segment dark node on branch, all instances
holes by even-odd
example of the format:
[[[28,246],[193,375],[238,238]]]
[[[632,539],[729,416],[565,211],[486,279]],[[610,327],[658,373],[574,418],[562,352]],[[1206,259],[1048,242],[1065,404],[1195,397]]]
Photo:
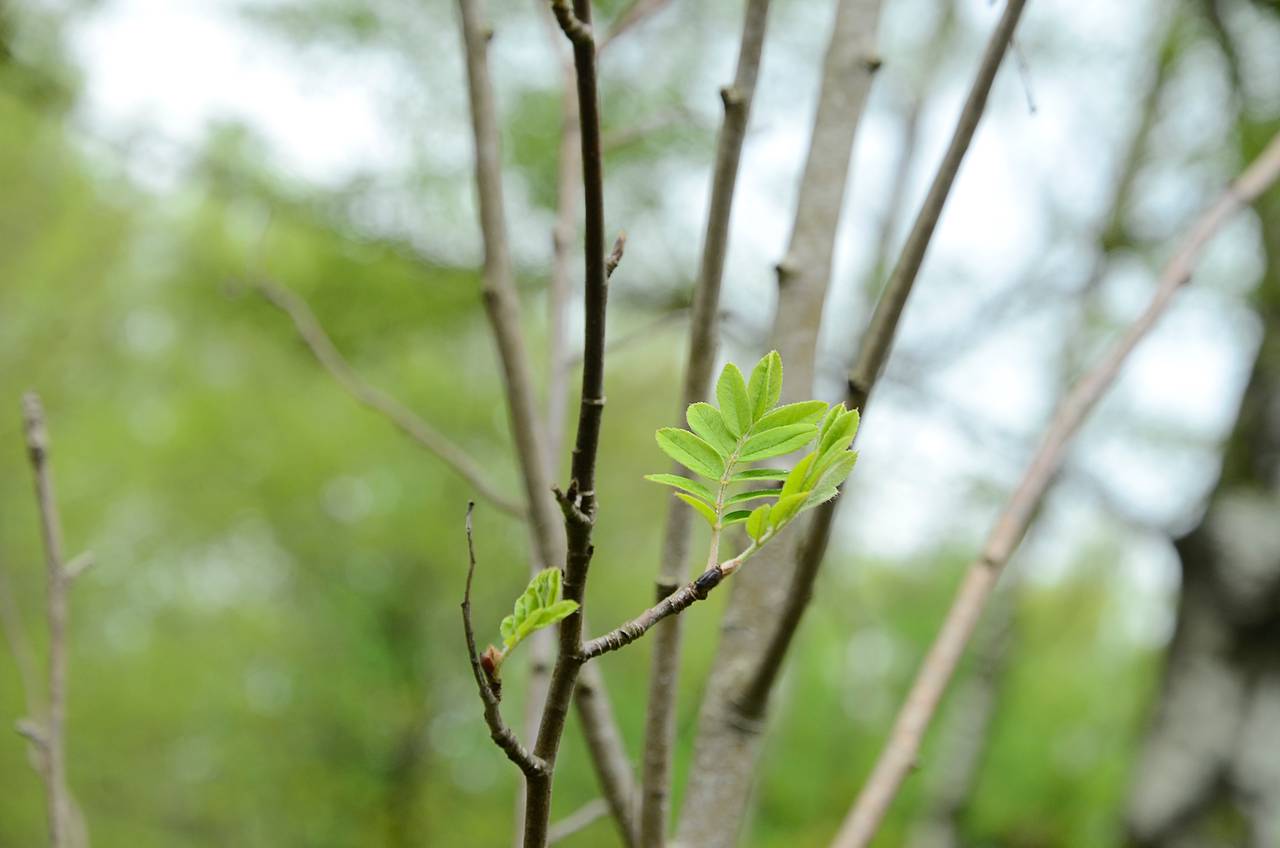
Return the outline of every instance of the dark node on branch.
[[[717,565],[710,568],[697,577],[692,586],[694,596],[699,600],[704,600],[710,591],[714,589],[722,580],[724,575],[721,567]]]
[[[627,238],[625,231],[620,231],[616,238],[610,254],[606,260],[606,278],[610,278],[620,263],[624,254]]]
[[[492,41],[495,35],[495,29],[491,26],[487,26],[482,30],[481,34],[483,41],[487,44]]]
[[[881,57],[873,54],[864,59],[864,66],[869,73],[875,73],[882,67],[883,61]]]
[[[720,89],[720,95],[724,109],[727,111],[741,105],[744,101],[743,93],[733,86],[725,86]]]

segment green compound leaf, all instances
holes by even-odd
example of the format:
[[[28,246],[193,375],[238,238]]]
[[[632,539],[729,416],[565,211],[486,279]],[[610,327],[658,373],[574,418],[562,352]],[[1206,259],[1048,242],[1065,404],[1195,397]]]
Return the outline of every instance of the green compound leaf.
[[[816,490],[820,489],[835,488],[842,484],[855,467],[858,456],[857,451],[839,451],[826,462],[826,466],[810,476],[811,488]]]
[[[836,419],[845,411],[843,403],[837,403],[829,408],[819,427],[819,442],[822,440]]]
[[[778,489],[768,489],[745,491],[730,497],[725,501],[725,505],[734,505],[764,498],[770,498],[777,497],[779,493]]]
[[[709,487],[697,481],[676,474],[657,474],[645,475],[645,479],[654,482],[673,487],[687,492],[710,503],[714,503],[716,499],[714,494]]]
[[[752,510],[746,522],[745,529],[752,539],[759,543],[769,526],[769,515],[771,508],[771,504],[764,504]]]
[[[783,497],[793,494],[805,488],[804,484],[816,454],[811,452],[799,461],[788,476],[779,494]]]
[[[764,459],[788,453],[806,445],[815,437],[817,430],[812,424],[795,424],[776,428],[750,437],[746,442],[740,454],[740,460],[745,462]]]
[[[846,450],[851,444],[856,434],[859,423],[859,416],[857,410],[841,411],[825,432],[821,435],[818,452],[820,457],[826,456],[830,452]]]
[[[722,526],[727,527],[731,525],[747,521],[752,512],[748,510],[736,510],[726,514],[722,520]]]
[[[737,448],[737,440],[729,431],[719,410],[704,401],[690,405],[686,412],[686,419],[692,431],[709,444],[726,460]]]
[[[750,469],[734,473],[729,479],[729,483],[735,483],[766,480],[774,480],[778,481],[785,480],[789,473],[788,469],[757,468],[759,469]]]
[[[728,363],[721,373],[716,386],[716,395],[724,422],[730,433],[736,438],[747,432],[751,426],[753,419],[751,405],[742,373],[733,363]]]
[[[502,620],[499,629],[508,652],[535,631],[556,623],[570,615],[578,608],[577,601],[560,600],[561,586],[561,574],[559,568],[548,568],[535,575],[525,590],[515,603],[513,613]]]
[[[775,349],[761,359],[754,367],[748,387],[748,393],[752,414],[752,420],[758,420],[777,404],[782,389],[783,373],[782,360]]]
[[[713,529],[717,524],[717,516],[713,507],[702,501],[690,495],[678,491],[675,496],[680,499],[695,509],[698,513],[704,517]]]
[[[699,437],[688,431],[676,428],[664,428],[657,431],[656,438],[658,445],[669,456],[692,471],[714,480],[719,480],[725,471],[723,460],[715,449]]]
[[[757,421],[752,431],[758,433],[782,426],[801,423],[810,424],[816,424],[827,409],[827,404],[821,401],[814,400],[790,404],[779,407],[769,412]]]
[[[775,528],[780,528],[797,515],[801,510],[810,492],[806,491],[788,495],[779,499],[777,503],[773,505],[769,515],[770,524]]]

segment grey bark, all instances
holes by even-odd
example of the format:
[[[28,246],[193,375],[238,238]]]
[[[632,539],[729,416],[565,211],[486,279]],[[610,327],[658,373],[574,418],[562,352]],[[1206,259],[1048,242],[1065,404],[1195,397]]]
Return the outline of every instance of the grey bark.
[[[772,339],[786,366],[783,403],[812,398],[818,332],[830,277],[834,245],[844,199],[855,133],[879,62],[874,47],[881,0],[839,0],[825,61],[813,132],[799,192],[795,222],[787,254],[778,267],[779,302]],[[700,713],[693,767],[677,835],[678,844],[703,848],[733,845],[748,808],[761,734],[761,723],[741,718],[733,702],[756,663],[771,620],[783,602],[794,560],[794,542],[806,535],[801,525],[787,539],[763,550],[757,563],[737,574],[721,628],[720,643]]]
[[[1211,848],[1222,843],[1214,825],[1233,820],[1243,830],[1242,843],[1259,848],[1280,844],[1280,521],[1280,350],[1280,193],[1274,189],[1257,204],[1268,264],[1255,302],[1265,330],[1227,446],[1222,471],[1199,525],[1174,542],[1183,575],[1175,632],[1168,652],[1162,685],[1132,787],[1127,817],[1132,842],[1145,848]]]
[[[746,8],[737,68],[733,83],[722,91],[724,118],[717,145],[706,231],[693,305],[688,356],[677,426],[684,426],[685,407],[707,396],[716,359],[720,292],[729,239],[729,226],[740,159],[748,125],[766,29],[769,0],[750,0]],[[672,749],[674,738],[682,621],[677,615],[656,626],[649,684],[641,789],[640,829],[641,845],[659,848],[665,842],[669,817]],[[691,515],[687,506],[672,497],[667,515],[656,592],[658,599],[673,594],[687,575]]]

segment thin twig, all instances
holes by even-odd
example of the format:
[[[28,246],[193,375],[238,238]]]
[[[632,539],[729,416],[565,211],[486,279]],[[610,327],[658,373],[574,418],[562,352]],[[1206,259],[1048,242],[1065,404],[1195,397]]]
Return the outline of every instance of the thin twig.
[[[671,4],[669,0],[632,0],[614,19],[606,34],[599,45],[599,51],[603,51],[620,37]]]
[[[655,335],[672,328],[673,322],[680,322],[687,311],[683,306],[658,313],[650,320],[621,332],[610,338],[606,346],[606,354],[611,355],[625,350],[635,344],[654,341]],[[575,353],[563,362],[563,371],[570,372],[581,364],[582,358],[580,353]]]
[[[547,467],[550,473],[555,470],[563,448],[568,394],[568,359],[566,329],[566,316],[569,298],[571,248],[575,238],[581,174],[578,102],[573,90],[575,79],[572,60],[563,53],[560,32],[544,0],[535,0],[543,11],[542,18],[547,21],[546,31],[553,42],[552,47],[560,60],[563,89],[561,100],[561,132],[557,160],[556,216],[552,231],[552,259],[548,285],[547,424]],[[541,698],[537,698],[536,708],[540,708]]]
[[[563,583],[563,598],[578,602],[579,610],[560,622],[559,646],[534,751],[553,768],[559,750],[569,706],[581,667],[582,629],[586,582],[593,550],[591,541],[596,509],[595,477],[601,422],[605,399],[603,395],[607,285],[604,226],[603,173],[595,45],[590,33],[592,12],[590,0],[573,0],[572,21],[564,13],[568,0],[551,0],[558,20],[572,43],[580,119],[584,202],[584,343],[580,405],[569,487],[561,500],[567,540],[567,552]],[[551,803],[551,777],[526,780],[525,848],[540,848],[546,843]]]
[[[67,678],[67,630],[68,612],[66,594],[68,582],[63,565],[63,544],[61,523],[49,463],[49,441],[44,412],[39,396],[32,391],[23,396],[23,413],[28,455],[33,471],[46,559],[47,584],[48,664],[48,709],[40,735],[44,766],[42,774],[46,786],[48,823],[51,848],[61,848],[69,843],[71,819],[65,768],[65,737]]]
[[[501,163],[497,117],[487,62],[488,35],[482,0],[459,0],[476,155],[475,170],[485,254],[485,301],[503,369],[508,412],[521,466],[536,553],[535,569],[564,564],[566,547],[564,530],[550,492],[552,461],[544,445],[546,440],[537,412],[522,332],[503,213]],[[594,670],[588,671],[574,700],[603,793],[613,806],[624,835],[632,826],[628,817],[634,781],[602,680]],[[597,305],[593,301],[592,256],[598,264],[598,309],[603,319],[603,216],[593,234],[589,219],[587,231],[587,296],[588,324]],[[548,803],[535,811],[532,829],[526,813],[526,844],[542,844],[549,821],[550,775],[526,780],[526,799],[535,795]],[[593,69],[591,80],[591,112],[581,111],[597,134],[590,144],[595,156],[596,196],[602,195]],[[585,54],[595,63],[592,46],[579,40],[574,42],[575,68],[579,67]],[[589,24],[590,8],[576,12],[574,17]],[[579,103],[583,102],[582,73],[576,72]],[[580,149],[587,152],[588,140],[583,137]],[[581,614],[568,619],[580,625]],[[592,168],[584,164],[584,177]],[[565,580],[566,593],[572,582]]]
[[[483,713],[492,739],[521,770],[526,776],[533,777],[545,775],[550,772],[547,763],[527,750],[505,723],[501,715],[499,699],[492,687],[477,650],[472,622],[470,602],[472,582],[476,564],[472,527],[473,501],[468,505],[465,522],[465,529],[468,552],[468,567],[463,599],[461,606],[465,639],[473,673],[484,708]]]
[[[609,803],[602,798],[598,798],[585,804],[580,808],[563,819],[550,826],[547,841],[550,846],[583,830],[610,812]]]
[[[588,16],[580,17],[576,14],[569,0],[551,0],[551,8],[557,22],[564,33],[575,46],[590,46],[594,51],[594,39]]]
[[[1027,0],[1009,0],[1002,16],[990,38],[950,142],[919,213],[906,240],[898,263],[873,314],[850,377],[850,398],[855,408],[862,409],[873,385],[886,360],[904,307],[911,292],[951,189],[984,111],[992,84],[1024,8]]]
[[[991,530],[978,557],[970,565],[942,625],[924,661],[890,733],[888,741],[833,845],[837,848],[860,848],[870,842],[902,783],[916,761],[921,742],[1003,567],[1019,544],[1060,467],[1069,442],[1093,408],[1112,385],[1129,356],[1165,312],[1180,289],[1189,282],[1203,249],[1228,219],[1259,196],[1280,177],[1280,134],[1276,135],[1261,154],[1195,222],[1160,275],[1152,300],[1116,343],[1073,387],[1057,408],[1037,452]]]
[[[583,660],[589,660],[624,647],[640,638],[662,620],[679,614],[696,602],[704,600],[720,583],[740,565],[742,556],[723,563],[711,565],[696,578],[678,590],[669,594],[640,615],[609,632],[585,643],[580,654]]]
[[[737,66],[733,82],[722,93],[724,116],[717,143],[706,228],[693,305],[682,397],[676,413],[678,424],[683,424],[685,408],[706,396],[717,356],[719,303],[729,239],[731,214],[743,147],[750,117],[767,26],[769,0],[750,0],[745,11]],[[674,740],[681,634],[678,617],[657,630],[649,682],[641,788],[641,836],[643,846],[662,846],[669,820],[672,748]],[[690,511],[673,498],[667,513],[660,566],[656,580],[656,597],[662,600],[673,593],[688,573],[687,559],[690,535]]]
[[[501,362],[509,422],[522,474],[539,569],[560,564],[564,545],[559,519],[549,494],[550,476],[544,465],[546,454],[520,318],[520,306],[515,287],[504,213],[498,120],[487,60],[488,37],[482,0],[459,0],[460,18],[466,64],[475,153],[476,190],[484,253],[484,301]]]
[[[837,232],[849,184],[848,175],[857,132],[880,61],[875,46],[882,0],[840,0],[826,51],[810,143],[804,165],[787,252],[777,268],[778,304],[770,341],[787,365],[782,402],[804,401],[812,397],[819,325],[829,286]],[[733,705],[782,601],[778,593],[786,588],[792,567],[794,541],[788,540],[762,551],[763,565],[743,574],[730,599],[720,628],[721,639],[700,711],[694,758],[676,842],[705,848],[726,848],[737,843],[739,823],[745,819],[756,770],[756,725],[734,721]],[[731,87],[725,93],[730,104],[735,93]]]
[[[524,518],[525,510],[486,479],[485,473],[467,453],[386,392],[370,384],[360,377],[338,350],[306,302],[294,292],[271,281],[259,280],[253,284],[265,298],[289,317],[297,333],[320,364],[346,392],[358,402],[383,416],[412,440],[438,458],[474,488],[478,494],[505,513]]]
[[[867,401],[888,357],[905,304],[914,285],[943,208],[985,108],[988,95],[1025,5],[1025,0],[1010,0],[988,42],[949,144],[903,248],[897,264],[874,311],[849,377],[846,404],[861,411],[865,420]],[[839,498],[818,508],[810,533],[801,548],[791,586],[765,651],[737,702],[744,715],[758,717],[764,714],[767,700],[809,602],[828,542]]]

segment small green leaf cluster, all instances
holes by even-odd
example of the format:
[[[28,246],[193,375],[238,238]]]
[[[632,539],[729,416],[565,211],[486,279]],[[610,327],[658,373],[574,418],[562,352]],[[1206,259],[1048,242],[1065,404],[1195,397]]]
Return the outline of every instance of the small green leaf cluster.
[[[557,568],[548,568],[536,574],[516,602],[512,613],[500,622],[500,632],[503,638],[504,647],[497,659],[496,665],[522,641],[535,631],[553,625],[575,612],[579,605],[575,600],[561,600],[561,571]]]
[[[693,403],[685,415],[690,429],[662,428],[655,435],[661,449],[684,467],[710,482],[674,474],[647,474],[646,479],[679,489],[675,495],[704,517],[715,532],[743,521],[756,547],[762,544],[798,515],[834,497],[856,463],[857,453],[850,450],[859,422],[857,411],[815,400],[778,406],[784,374],[780,355],[773,350],[756,364],[748,381],[732,362],[724,367],[715,386],[718,407],[708,403]],[[810,445],[815,447],[791,468],[743,468],[747,464],[791,453]],[[751,509],[749,504],[764,501]]]

